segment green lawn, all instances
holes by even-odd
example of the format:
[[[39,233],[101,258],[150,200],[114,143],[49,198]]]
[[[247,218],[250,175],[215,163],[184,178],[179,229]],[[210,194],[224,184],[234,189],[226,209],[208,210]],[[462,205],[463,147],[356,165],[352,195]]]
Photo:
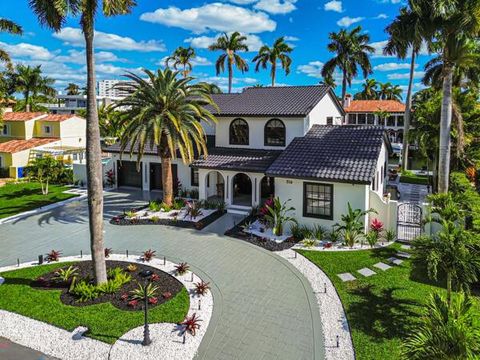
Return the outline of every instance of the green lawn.
[[[413,271],[411,261],[406,259],[401,266],[395,266],[385,272],[372,266],[379,261],[385,262],[390,257],[394,256],[400,245],[395,244],[387,248],[371,250],[347,252],[330,252],[298,251],[316,264],[328,275],[333,282],[339,294],[346,311],[358,360],[376,360],[401,359],[401,342],[409,333],[418,320],[425,300],[432,291],[446,292],[443,288],[432,282],[423,276],[417,276],[424,271]],[[378,274],[366,279],[355,271],[367,266]],[[358,279],[353,282],[342,282],[336,274],[350,272]]]
[[[9,183],[0,188],[0,219],[18,214],[19,213],[64,200],[77,196],[73,194],[65,194],[64,191],[69,189],[68,187],[56,185],[49,185],[49,195],[43,195],[41,191],[41,187],[39,183],[32,182],[26,183]]]
[[[16,270],[0,274],[5,279],[5,283],[0,286],[0,308],[51,324],[70,331],[79,326],[85,326],[89,328],[88,336],[109,343],[113,343],[122,335],[131,329],[143,325],[143,311],[124,311],[116,308],[109,303],[105,303],[80,307],[64,305],[60,300],[60,290],[43,290],[30,287],[30,281],[57,268],[63,267],[69,264],[61,263]],[[189,296],[185,288],[169,301],[152,309],[149,313],[149,322],[153,323],[162,322],[177,323],[183,320],[189,309]]]
[[[400,178],[400,182],[402,183],[406,183],[423,185],[427,185],[428,183],[428,176],[426,175],[405,174],[401,174]]]

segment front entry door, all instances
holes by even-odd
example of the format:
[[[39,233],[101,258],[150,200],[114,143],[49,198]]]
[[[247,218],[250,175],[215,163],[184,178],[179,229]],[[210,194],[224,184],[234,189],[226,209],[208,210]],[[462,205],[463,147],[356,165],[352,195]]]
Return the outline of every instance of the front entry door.
[[[150,163],[150,190],[163,190],[162,175],[162,170],[161,163]],[[176,164],[172,164],[172,171],[174,190],[176,189],[178,176],[177,178],[177,166]]]

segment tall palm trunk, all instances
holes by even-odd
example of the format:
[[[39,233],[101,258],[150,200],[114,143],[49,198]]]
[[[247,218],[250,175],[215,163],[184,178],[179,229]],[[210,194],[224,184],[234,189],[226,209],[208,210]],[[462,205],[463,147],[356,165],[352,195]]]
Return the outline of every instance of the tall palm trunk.
[[[276,71],[276,62],[273,62],[272,65],[272,71],[271,69],[272,75],[271,73],[272,79],[272,87],[276,86],[275,85]]]
[[[233,75],[233,68],[232,59],[229,58],[228,61],[228,93],[231,93],[232,89]]]
[[[444,193],[448,192],[449,184],[450,156],[450,148],[451,146],[450,139],[452,116],[452,89],[453,67],[446,64],[444,68],[443,85],[443,96],[441,110],[440,135],[439,148],[439,163],[438,186],[438,190],[440,193]]]
[[[25,110],[26,112],[30,112],[30,106],[29,102],[30,96],[30,94],[27,90],[27,93],[26,91],[24,95],[25,103]]]
[[[412,93],[414,76],[416,56],[416,52],[413,47],[412,51],[409,82],[408,87],[406,105],[406,110],[404,118],[404,132],[403,137],[402,160],[402,170],[408,170],[409,141],[409,134],[411,114],[412,100]]]
[[[163,197],[163,202],[170,206],[173,202],[173,185],[172,164],[172,160],[170,154],[163,154],[161,158],[162,170]]]
[[[104,251],[103,226],[103,179],[101,158],[100,135],[95,89],[96,85],[94,60],[93,41],[94,35],[93,28],[84,27],[84,32],[86,44],[87,84],[87,132],[86,147],[87,169],[88,200],[90,235],[90,241],[95,280],[96,284],[107,283],[107,276]]]
[[[346,72],[347,71],[343,70],[342,88],[342,104],[345,109],[346,105],[346,99],[347,81],[347,77]]]

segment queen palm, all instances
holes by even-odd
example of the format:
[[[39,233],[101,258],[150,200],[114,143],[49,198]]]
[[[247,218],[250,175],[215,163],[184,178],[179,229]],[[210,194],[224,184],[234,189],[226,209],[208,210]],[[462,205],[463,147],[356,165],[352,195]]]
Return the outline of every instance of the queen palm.
[[[177,70],[180,65],[182,68],[182,76],[187,77],[192,70],[193,66],[191,61],[196,57],[195,50],[191,47],[185,48],[180,46],[174,51],[172,55],[168,56],[165,61],[165,65],[168,69],[170,62],[171,62],[174,69]]]
[[[354,95],[355,100],[377,100],[378,98],[378,87],[379,83],[374,79],[366,79],[363,85],[361,86],[363,87],[362,91]]]
[[[20,105],[22,109],[28,112],[36,105],[35,102],[39,95],[50,97],[55,95],[55,90],[53,87],[55,80],[42,75],[41,65],[34,66],[18,64],[16,68],[16,89],[23,94],[24,98],[23,102]]]
[[[409,0],[409,7],[404,7],[400,9],[400,13],[386,29],[389,36],[388,42],[384,49],[385,55],[395,55],[401,59],[405,59],[408,55],[408,51],[411,50],[410,59],[410,70],[406,104],[406,109],[404,119],[404,132],[402,152],[402,169],[406,170],[408,166],[409,135],[412,103],[413,84],[416,64],[416,59],[420,51],[424,39],[423,35],[424,31],[423,27],[426,15],[422,8],[416,6],[415,0]],[[417,11],[411,10],[414,5]]]
[[[0,33],[5,33],[17,35],[22,35],[23,33],[22,27],[14,22],[5,18],[0,18]],[[0,61],[1,61],[7,64],[8,68],[12,67],[11,63],[11,59],[8,53],[4,50],[0,48]]]
[[[123,119],[124,130],[121,139],[121,152],[129,151],[131,157],[135,151],[137,155],[137,165],[139,164],[146,149],[157,148],[157,154],[161,160],[162,166],[163,201],[169,205],[173,202],[173,192],[172,159],[177,158],[177,152],[184,163],[190,163],[194,158],[195,151],[201,155],[207,155],[206,136],[201,122],[213,123],[217,120],[205,106],[208,105],[216,107],[207,88],[201,84],[192,84],[192,77],[178,79],[178,73],[168,69],[155,72],[144,70],[147,80],[132,73],[125,75],[133,83],[121,88],[131,93],[128,97],[117,103],[117,106],[128,108]]]
[[[243,73],[248,70],[248,63],[236,52],[241,51],[248,51],[248,47],[245,43],[247,37],[237,32],[233,32],[230,36],[226,32],[218,38],[215,43],[214,43],[209,46],[209,50],[214,51],[223,51],[224,53],[220,55],[215,64],[217,76],[225,70],[225,62],[227,63],[228,75],[228,92],[231,94],[233,78],[233,69],[234,65]]]
[[[359,26],[350,31],[343,29],[336,33],[330,33],[328,38],[332,41],[326,46],[329,51],[337,55],[325,63],[322,69],[321,74],[327,81],[331,80],[336,69],[340,69],[342,76],[342,104],[345,107],[347,85],[351,86],[352,81],[358,74],[358,67],[360,67],[365,78],[372,73],[372,68],[369,57],[369,54],[374,52],[374,48],[368,44],[370,40],[369,34],[361,34],[362,28]]]
[[[80,26],[84,36],[86,49],[87,81],[87,125],[86,140],[88,200],[91,250],[94,270],[95,283],[99,284],[107,282],[107,276],[104,252],[103,229],[103,174],[101,158],[100,135],[98,119],[96,96],[96,83],[94,57],[94,40],[95,18],[96,14],[101,12],[106,17],[130,13],[132,7],[136,5],[135,0],[58,0],[54,1],[38,0],[29,0],[29,4],[38,18],[41,24],[57,32],[61,30],[69,17],[80,16]]]
[[[293,50],[284,40],[284,37],[279,37],[274,43],[271,47],[264,45],[261,47],[258,53],[251,61],[256,63],[255,71],[258,72],[260,68],[266,69],[269,63],[271,67],[271,71],[270,75],[272,83],[272,86],[275,86],[277,63],[279,61],[287,76],[290,72],[290,68],[292,61],[289,55]]]

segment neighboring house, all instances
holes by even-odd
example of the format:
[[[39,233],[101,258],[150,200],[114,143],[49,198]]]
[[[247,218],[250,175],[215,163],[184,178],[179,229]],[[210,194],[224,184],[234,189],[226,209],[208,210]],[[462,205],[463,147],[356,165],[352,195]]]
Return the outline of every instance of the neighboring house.
[[[326,86],[291,86],[277,87],[248,88],[237,94],[217,94],[212,96],[220,110],[212,110],[219,121],[215,126],[205,127],[208,138],[208,156],[198,158],[190,165],[184,165],[181,160],[173,160],[173,176],[185,189],[198,189],[200,200],[223,200],[229,212],[248,212],[252,207],[261,206],[269,196],[279,196],[282,202],[291,199],[290,205],[295,207],[295,216],[300,223],[312,223],[331,225],[340,221],[340,216],[346,212],[348,201],[353,207],[365,210],[373,206],[381,212],[379,216],[387,226],[394,226],[396,213],[384,198],[385,178],[390,142],[383,128],[378,126],[341,126],[344,112],[332,90]],[[119,144],[104,148],[113,155],[117,185],[135,187],[146,191],[162,189],[161,165],[155,148],[147,150],[137,172],[136,155],[130,157],[128,148],[120,159]]]
[[[351,100],[351,96],[347,96],[347,102],[345,110],[346,113],[345,124],[352,125],[379,125],[384,126],[392,143],[395,144],[401,144],[403,141],[404,119],[406,108],[405,104],[394,100]],[[388,113],[389,115],[384,118],[380,118],[379,113]]]
[[[32,158],[49,154],[60,160],[68,162],[84,159],[86,142],[85,141],[86,123],[85,119],[72,115],[56,115],[39,112],[5,112],[3,116],[3,128],[0,133],[0,170],[3,174],[13,178],[23,177],[23,169]]]
[[[57,103],[45,103],[41,105],[47,108],[50,113],[55,114],[78,114],[78,112],[82,110],[86,111],[87,101],[87,95],[57,95],[56,97]],[[98,96],[97,99],[97,107],[107,106],[119,100],[119,98],[104,97]]]

